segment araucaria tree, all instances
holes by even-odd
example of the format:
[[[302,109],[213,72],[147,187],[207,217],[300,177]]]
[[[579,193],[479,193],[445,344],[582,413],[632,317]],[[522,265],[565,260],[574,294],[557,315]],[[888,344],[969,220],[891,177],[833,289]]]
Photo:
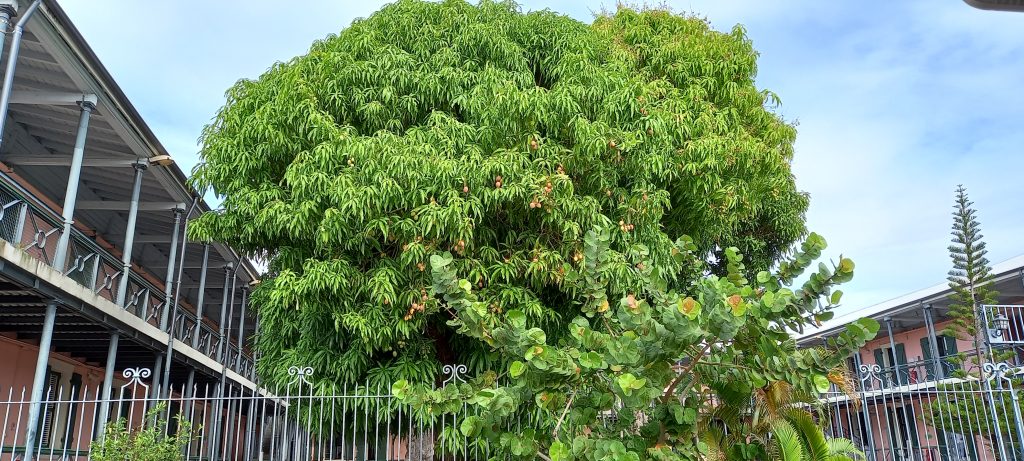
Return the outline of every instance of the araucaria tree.
[[[778,99],[754,84],[757,54],[740,26],[727,33],[712,30],[705,21],[660,10],[637,11],[625,8],[585,23],[548,11],[522,13],[514,3],[402,0],[314,44],[308,54],[277,64],[256,80],[241,80],[227,92],[227,102],[202,135],[201,163],[193,173],[194,184],[223,198],[221,210],[203,215],[189,227],[193,238],[222,241],[269,260],[269,272],[251,297],[260,314],[259,371],[266,380],[278,379],[290,364],[315,367],[319,386],[369,381],[385,386],[398,379],[430,383],[443,363],[463,363],[477,371],[499,368],[507,361],[478,339],[456,334],[445,302],[432,292],[430,256],[451,252],[449,268],[474,286],[474,295],[496,315],[515,308],[528,326],[544,328],[555,342],[590,299],[581,271],[586,263],[582,236],[591,229],[612,229],[607,241],[617,260],[608,282],[613,293],[642,292],[645,272],[654,271],[670,290],[687,291],[706,274],[678,263],[677,236],[690,235],[699,259],[710,258],[709,273],[725,275],[725,248],[735,247],[743,254],[748,277],[771,267],[806,231],[803,218],[809,199],[795,187],[790,168],[796,129],[771,110]]]
[[[968,197],[966,189],[961,185],[957,187],[953,213],[952,236],[951,244],[948,248],[953,267],[948,274],[949,285],[953,292],[949,309],[952,321],[945,330],[945,334],[958,339],[971,341],[973,348],[973,366],[980,374],[980,365],[986,361],[997,359],[998,351],[987,351],[994,356],[987,359],[985,336],[988,327],[983,325],[984,319],[981,313],[982,306],[995,304],[998,294],[992,286],[992,276],[985,243],[976,217],[977,213]],[[961,375],[967,372],[966,354],[953,358],[959,363]]]

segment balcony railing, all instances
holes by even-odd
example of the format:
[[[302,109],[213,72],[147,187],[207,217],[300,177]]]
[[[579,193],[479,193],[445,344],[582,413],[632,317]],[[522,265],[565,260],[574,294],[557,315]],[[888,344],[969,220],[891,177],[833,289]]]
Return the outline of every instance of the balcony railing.
[[[894,366],[881,367],[877,374],[879,379],[875,381],[865,381],[857,385],[863,385],[866,390],[881,387],[891,387],[925,383],[935,381],[941,378],[951,377],[955,371],[960,369],[959,363],[955,360],[955,356],[947,356],[937,359],[922,360]]]
[[[121,277],[128,277],[123,309],[157,328],[163,312],[170,300],[165,297],[164,292],[143,275],[131,269],[125,275],[121,260],[73,227],[65,267],[58,268],[64,275],[100,296],[113,302],[118,299]],[[13,244],[40,261],[52,266],[62,230],[62,217],[4,175],[0,174],[0,238]],[[175,339],[195,348],[209,357],[217,359],[221,339],[216,329],[203,322],[194,343],[196,317],[185,308],[177,309],[171,327]],[[243,354],[238,373],[248,378],[253,378],[252,358],[233,344],[224,364],[233,369],[238,355]]]

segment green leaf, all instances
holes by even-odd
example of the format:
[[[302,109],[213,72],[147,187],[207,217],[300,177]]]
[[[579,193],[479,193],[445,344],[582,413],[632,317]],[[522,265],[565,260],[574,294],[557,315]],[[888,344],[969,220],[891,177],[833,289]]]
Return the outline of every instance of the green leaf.
[[[510,366],[510,376],[514,378],[518,377],[523,374],[526,370],[526,366],[523,362],[519,361],[513,361]]]
[[[479,416],[470,416],[463,420],[460,426],[460,432],[467,437],[474,437],[478,435],[483,425],[483,420]]]
[[[834,305],[839,304],[840,301],[844,293],[840,290],[835,290],[832,294],[830,298],[830,303]]]
[[[551,445],[549,451],[549,456],[552,461],[568,461],[572,459],[570,451],[567,445],[559,440],[555,440]]]
[[[687,298],[679,300],[677,304],[677,308],[679,312],[685,315],[692,320],[697,318],[701,312],[701,304],[691,297],[687,297]]]
[[[828,391],[831,386],[830,382],[826,376],[818,374],[813,376],[813,380],[816,390],[820,393],[824,393]]]
[[[588,368],[595,369],[604,368],[606,364],[602,356],[596,352],[591,351],[581,355],[579,359],[580,365]]]
[[[505,317],[506,319],[513,328],[524,328],[526,323],[526,317],[525,313],[520,310],[510,310],[506,312]]]

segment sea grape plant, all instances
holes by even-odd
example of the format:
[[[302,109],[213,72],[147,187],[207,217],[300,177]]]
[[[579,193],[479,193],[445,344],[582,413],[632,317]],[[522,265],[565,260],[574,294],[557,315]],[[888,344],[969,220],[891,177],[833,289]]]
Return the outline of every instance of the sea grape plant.
[[[399,380],[392,391],[422,417],[431,418],[457,411],[472,414],[459,425],[463,435],[478,441],[478,449],[519,459],[618,461],[697,459],[762,459],[777,446],[767,434],[780,431],[780,423],[800,408],[771,402],[791,402],[791,398],[764,394],[815,395],[848,383],[842,362],[878,333],[879,323],[870,319],[856,320],[820,348],[797,349],[791,335],[793,327],[812,325],[829,316],[843,293],[833,287],[852,278],[854,266],[849,258],[840,258],[832,267],[823,263],[794,289],[794,282],[820,255],[826,241],[813,233],[774,272],[758,271],[750,281],[741,254],[733,247],[724,249],[726,273],[712,275],[693,242],[685,237],[672,243],[671,262],[661,268],[651,263],[651,254],[638,246],[624,253],[611,248],[612,233],[606,229],[587,232],[583,258],[564,275],[579,283],[581,295],[574,318],[567,322],[565,334],[530,325],[521,309],[497,312],[462,273],[451,253],[431,256],[432,293],[453,318],[449,322],[459,333],[480,341],[507,360],[507,366],[487,370],[470,382],[441,388]],[[616,283],[617,273],[634,270],[642,286]],[[672,283],[677,275],[695,272],[705,274],[682,284]],[[536,425],[522,426],[523,414],[541,415]],[[739,437],[710,438],[724,429]]]

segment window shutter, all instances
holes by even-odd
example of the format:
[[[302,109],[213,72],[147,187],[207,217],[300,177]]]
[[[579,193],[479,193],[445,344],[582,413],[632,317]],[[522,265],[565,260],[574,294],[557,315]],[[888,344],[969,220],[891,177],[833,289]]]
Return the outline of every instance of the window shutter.
[[[930,381],[934,379],[935,375],[935,359],[932,355],[931,341],[930,337],[926,336],[921,338],[920,342],[923,353],[924,361],[924,366],[926,374],[926,379]]]
[[[43,408],[43,416],[40,421],[39,436],[39,447],[50,447],[57,406],[56,401],[60,399],[58,386],[60,381],[60,374],[56,372],[48,371],[48,376],[46,392]]]
[[[896,343],[895,356],[895,360],[897,377],[899,384],[907,384],[909,381],[909,369],[907,366],[907,361],[904,343]]]

